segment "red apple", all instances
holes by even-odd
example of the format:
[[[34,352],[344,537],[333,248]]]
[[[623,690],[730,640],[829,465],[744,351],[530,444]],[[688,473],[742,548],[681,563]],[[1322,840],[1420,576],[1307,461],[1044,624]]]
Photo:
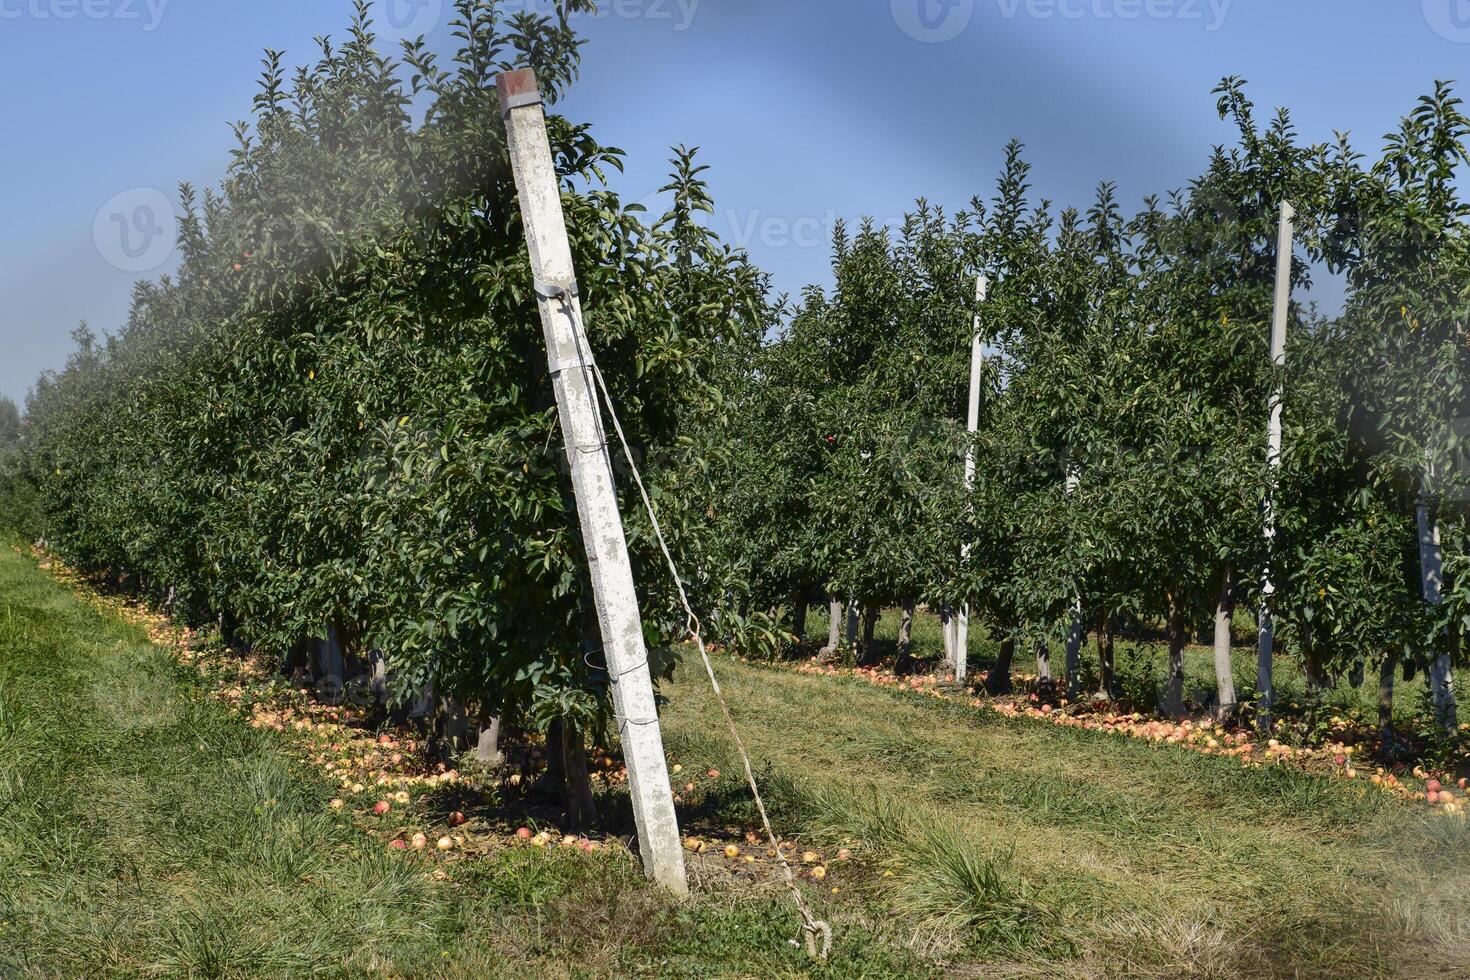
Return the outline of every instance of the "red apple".
[[[375,815],[384,815],[391,811],[391,804],[386,800],[381,800],[374,806],[373,811]]]
[[[529,840],[534,836],[531,830],[526,827],[521,827],[515,832],[518,839],[525,840]]]
[[[457,827],[462,825],[467,821],[465,816],[462,812],[456,811],[452,814],[451,814],[448,820],[449,825],[453,827]]]

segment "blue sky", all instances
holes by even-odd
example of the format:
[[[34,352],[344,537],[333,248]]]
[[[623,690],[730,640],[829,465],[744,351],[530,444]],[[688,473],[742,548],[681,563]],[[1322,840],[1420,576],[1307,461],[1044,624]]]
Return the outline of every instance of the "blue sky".
[[[828,234],[834,218],[896,217],[920,195],[952,208],[991,190],[1005,142],[1015,136],[1027,143],[1037,191],[1061,205],[1086,203],[1100,179],[1117,180],[1125,203],[1181,185],[1202,168],[1211,146],[1231,136],[1214,114],[1213,85],[1225,74],[1243,75],[1261,110],[1287,104],[1304,136],[1317,141],[1343,128],[1369,151],[1437,78],[1457,78],[1470,60],[1470,0],[603,0],[600,16],[577,19],[588,40],[582,81],[564,107],[571,117],[594,122],[600,140],[628,150],[628,169],[616,186],[633,201],[660,187],[672,143],[702,146],[718,207],[713,226],[751,252],[784,292],[827,280]],[[5,218],[0,247],[0,392],[21,399],[39,371],[64,362],[70,330],[83,318],[101,332],[117,329],[140,266],[153,276],[171,267],[167,249],[119,237],[153,193],[171,194],[178,182],[217,183],[229,158],[231,121],[247,118],[263,47],[284,48],[291,63],[312,59],[312,36],[341,33],[351,11],[346,0],[0,0],[0,92],[4,93],[0,186]],[[393,0],[392,22],[450,49],[446,0]]]

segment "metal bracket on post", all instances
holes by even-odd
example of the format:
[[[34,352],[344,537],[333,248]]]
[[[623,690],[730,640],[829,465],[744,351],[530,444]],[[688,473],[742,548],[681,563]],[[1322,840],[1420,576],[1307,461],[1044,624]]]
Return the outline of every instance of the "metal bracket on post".
[[[543,100],[534,71],[527,69],[501,74],[497,79],[497,93],[499,98],[502,118],[508,120],[513,109],[543,105]]]
[[[596,385],[586,358],[581,309],[558,181],[548,139],[542,102],[533,71],[524,70],[500,75],[497,81],[513,172],[517,187],[561,428],[566,446],[608,671],[613,678],[612,695],[626,762],[640,852],[646,873],[665,888],[682,896],[689,890],[635,588]]]

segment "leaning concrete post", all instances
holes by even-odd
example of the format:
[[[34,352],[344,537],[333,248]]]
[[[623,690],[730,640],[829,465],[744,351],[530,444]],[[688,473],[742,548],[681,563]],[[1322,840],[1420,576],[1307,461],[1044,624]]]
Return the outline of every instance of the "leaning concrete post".
[[[497,86],[539,303],[550,369],[582,531],[621,740],[625,756],[642,860],[647,874],[670,891],[687,895],[685,869],[635,589],[594,379],[589,364],[574,269],[538,85],[533,71],[525,70],[499,75]]]

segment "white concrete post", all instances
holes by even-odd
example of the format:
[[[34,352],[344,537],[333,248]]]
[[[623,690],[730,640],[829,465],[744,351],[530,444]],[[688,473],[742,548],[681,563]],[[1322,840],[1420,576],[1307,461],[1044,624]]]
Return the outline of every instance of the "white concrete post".
[[[688,892],[683,856],[635,589],[594,379],[583,353],[588,350],[582,331],[582,315],[557,178],[548,139],[542,102],[534,72],[525,70],[499,75],[497,86],[539,302],[549,363],[588,562],[618,725],[626,762],[642,861],[647,875],[679,896]]]
[[[1073,602],[1065,650],[1065,677],[1066,693],[1069,699],[1075,697],[1080,690],[1080,652],[1085,635],[1082,601],[1080,593]],[[1075,493],[1080,483],[1080,479],[1075,468],[1068,460],[1065,482],[1066,493],[1070,497]]]
[[[1284,392],[1279,372],[1270,399],[1270,416],[1268,436],[1268,463],[1271,473],[1264,509],[1264,531],[1267,542],[1267,565],[1263,572],[1262,599],[1259,616],[1257,691],[1257,724],[1263,731],[1270,728],[1274,694],[1273,676],[1274,634],[1270,602],[1275,590],[1271,577],[1276,532],[1273,497],[1275,488],[1275,474],[1279,470],[1282,447],[1282,419]],[[1291,296],[1291,277],[1295,212],[1291,203],[1283,203],[1279,228],[1276,278],[1270,348],[1273,366],[1279,371],[1285,364],[1285,344]]]
[[[941,631],[944,665],[953,671],[955,664],[955,651],[958,637],[957,620],[950,605],[946,603],[940,607]]]
[[[984,350],[980,315],[977,309],[972,322],[971,368],[967,420],[967,432],[972,436],[978,431],[982,381],[984,364]],[[953,654],[956,683],[963,685],[967,681],[968,662],[969,608],[966,604],[959,612],[956,621]],[[973,491],[976,475],[976,461],[973,445],[968,445],[965,452],[964,477],[966,491]],[[976,304],[983,304],[988,294],[988,279],[982,274],[976,277]],[[970,547],[967,543],[962,550],[963,559],[968,559]]]
[[[1423,599],[1428,605],[1440,605],[1443,601],[1443,557],[1439,522],[1432,516],[1428,474],[1416,509]],[[1453,734],[1457,727],[1457,709],[1454,692],[1451,657],[1448,650],[1440,649],[1430,662],[1429,681],[1435,722],[1443,730]]]

